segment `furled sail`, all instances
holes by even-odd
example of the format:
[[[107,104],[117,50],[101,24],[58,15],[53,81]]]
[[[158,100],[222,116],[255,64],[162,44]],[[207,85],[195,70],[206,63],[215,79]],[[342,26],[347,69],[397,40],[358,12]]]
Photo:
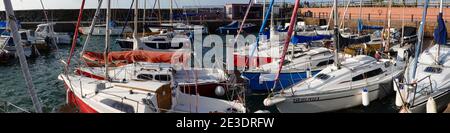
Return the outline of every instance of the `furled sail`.
[[[434,33],[434,39],[437,44],[443,45],[447,44],[447,30],[445,24],[445,22],[442,17],[443,15],[443,13],[439,13],[438,18],[438,25],[435,30]]]
[[[380,26],[369,26],[363,25],[363,23],[361,19],[359,19],[358,22],[358,31],[369,30],[381,30],[384,28]]]
[[[342,48],[355,44],[359,44],[369,42],[371,41],[371,39],[370,35],[366,35],[357,37],[351,37],[347,38],[342,36],[340,32],[336,32],[338,33],[339,41],[339,47]]]
[[[314,41],[322,40],[326,39],[330,39],[333,37],[330,35],[322,35],[308,36],[296,35],[292,37],[291,42],[291,43],[295,45],[301,43],[308,43]]]

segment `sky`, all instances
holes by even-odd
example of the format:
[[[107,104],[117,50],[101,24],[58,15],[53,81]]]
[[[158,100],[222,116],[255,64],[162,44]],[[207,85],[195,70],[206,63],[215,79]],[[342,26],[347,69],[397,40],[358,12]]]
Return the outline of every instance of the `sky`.
[[[227,3],[248,3],[249,0],[173,0],[177,3],[178,7],[189,6],[195,6],[220,5],[224,5]],[[79,9],[81,5],[81,0],[42,0],[46,9]],[[40,2],[40,0],[11,0],[14,10],[42,9]],[[132,0],[111,0],[111,8],[129,8]],[[86,0],[85,8],[88,9],[96,8],[97,4],[97,0]],[[168,0],[161,0],[161,8],[168,8],[170,1]],[[147,7],[149,8],[153,7],[154,0],[147,0]],[[4,6],[3,2],[0,2],[0,10],[4,11]],[[144,0],[139,0],[140,6],[142,8],[144,4]],[[104,0],[103,5],[106,5],[106,0]],[[282,2],[283,0],[275,0],[278,2]],[[285,0],[287,2],[295,0]],[[176,7],[175,2],[174,3],[174,7]],[[256,0],[259,1],[264,1],[262,0]]]

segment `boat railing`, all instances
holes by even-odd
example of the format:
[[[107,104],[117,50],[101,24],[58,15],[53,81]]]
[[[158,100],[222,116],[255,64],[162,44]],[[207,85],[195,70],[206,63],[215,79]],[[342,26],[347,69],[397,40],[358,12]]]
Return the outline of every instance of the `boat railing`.
[[[411,106],[415,104],[415,100],[417,99],[416,94],[419,93],[425,93],[426,95],[430,95],[433,91],[433,84],[431,79],[431,75],[429,75],[427,76],[422,78],[416,81],[413,81],[413,83],[398,83],[399,87],[401,85],[405,85],[409,87],[412,87],[412,90],[408,90],[408,91],[412,91],[413,93]],[[420,85],[419,87],[419,83],[421,82],[428,82],[428,84]],[[418,88],[421,88],[421,90],[418,90]]]
[[[3,113],[31,113],[31,112],[14,104],[7,101],[1,101],[0,99],[0,112]]]

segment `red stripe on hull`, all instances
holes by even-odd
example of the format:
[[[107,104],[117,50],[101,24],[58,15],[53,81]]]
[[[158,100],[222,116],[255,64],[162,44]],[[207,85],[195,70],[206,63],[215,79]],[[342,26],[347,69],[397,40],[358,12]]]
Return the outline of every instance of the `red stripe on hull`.
[[[85,103],[73,93],[70,89],[69,90],[67,84],[65,84],[67,90],[68,89],[66,92],[68,93],[67,95],[68,101],[69,103],[67,104],[71,104],[76,106],[80,112],[81,113],[98,113],[98,112]]]
[[[234,66],[237,67],[249,67],[251,65],[257,67],[259,67],[261,65],[267,64],[272,62],[273,61],[272,57],[252,57],[251,61],[247,55],[240,55],[234,54]],[[246,63],[244,62],[249,61]]]
[[[220,85],[216,83],[207,83],[205,84],[199,84],[198,87],[198,91],[200,96],[213,97],[219,98],[218,97],[220,96],[216,96],[215,91],[216,87]],[[197,94],[195,85],[185,85],[187,86],[180,85],[180,91],[187,94]],[[105,80],[105,78],[94,74],[77,69],[76,72],[76,74],[99,80]],[[225,91],[226,93],[227,91],[227,87],[224,87]]]

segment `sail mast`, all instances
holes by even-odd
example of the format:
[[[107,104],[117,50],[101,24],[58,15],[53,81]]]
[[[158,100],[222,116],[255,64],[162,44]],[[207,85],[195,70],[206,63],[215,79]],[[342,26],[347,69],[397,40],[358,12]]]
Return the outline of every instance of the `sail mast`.
[[[249,0],[249,5],[246,11],[245,15],[238,31],[234,40],[233,46],[234,45],[234,43],[235,45],[238,40],[238,38],[243,29],[243,27],[246,21],[251,8],[253,5],[253,1],[255,0]]]
[[[143,24],[142,28],[143,26],[142,31],[143,29],[142,33],[142,36],[145,36],[145,31],[146,31],[145,27],[146,23],[146,16],[147,4],[147,0],[144,0],[144,2],[143,9],[144,7],[143,12]]]
[[[267,0],[263,0],[263,12],[262,21],[264,24],[264,20],[266,16],[264,15],[266,12],[266,4]]]
[[[281,72],[285,59],[286,53],[288,49],[288,47],[290,43],[291,37],[294,29],[298,11],[300,0],[296,0],[295,3],[294,8],[290,21],[290,23],[287,35],[285,40],[284,43],[281,59],[279,66],[278,71],[275,78],[275,81],[277,81],[279,80],[279,76]],[[275,82],[274,87],[275,89],[276,84]]]
[[[157,0],[158,4],[158,19],[160,24],[162,24],[162,20],[161,11],[160,0]]]
[[[173,0],[170,0],[170,22],[172,28],[173,26]]]
[[[416,76],[417,66],[419,55],[421,50],[421,46],[423,42],[424,26],[426,22],[427,11],[429,2],[429,0],[425,0],[425,4],[423,10],[422,18],[419,29],[418,37],[418,41],[416,45],[415,52],[414,62],[413,65],[412,80],[415,80]]]
[[[348,0],[348,2],[346,6],[345,10],[342,17],[341,22],[339,26],[340,29],[345,27],[344,22],[345,24],[346,13],[347,15],[348,8],[351,2],[351,0]]]
[[[334,37],[335,41],[334,39],[335,47],[335,59],[334,63],[335,61],[335,66],[339,69],[340,69],[340,65],[338,53],[339,51],[339,34],[340,36],[339,31],[337,23],[338,25],[338,13],[337,4],[337,0],[334,0],[334,5],[336,6],[333,6],[334,20]]]
[[[401,45],[405,44],[404,43],[404,36],[405,22],[405,9],[406,5],[405,4],[405,0],[402,0],[403,7],[402,12],[402,31],[401,36],[402,34],[401,39]]]
[[[439,16],[437,17],[442,17],[443,11],[443,0],[440,0],[440,1]],[[437,64],[440,65],[440,58],[439,60],[440,52],[440,45],[446,45],[444,44],[439,44],[438,42],[438,51],[436,59],[437,59]],[[440,18],[438,18],[438,20],[439,21],[439,19],[442,19]],[[438,23],[438,27],[439,26],[439,22]]]
[[[35,86],[34,86],[30,72],[28,66],[22,45],[20,41],[20,34],[18,33],[18,29],[17,22],[11,2],[10,0],[3,0],[7,17],[8,20],[8,24],[11,31],[12,35],[13,40],[20,63],[23,75],[28,89],[28,93],[29,93],[35,109],[37,113],[42,113],[42,106],[39,100],[35,90]]]
[[[392,6],[392,0],[389,0],[388,12],[387,27],[387,37],[385,41],[386,45],[384,49],[384,52],[388,52],[390,47],[390,40],[391,36],[390,34],[391,22]]]
[[[89,42],[92,35],[93,30],[94,32],[95,25],[97,21],[98,17],[99,18],[101,6],[103,2],[103,0],[98,0],[98,5],[96,9],[95,14],[92,21],[89,30],[90,28],[90,30],[86,38],[81,52],[80,51],[81,56],[84,52],[86,47]]]
[[[134,41],[133,43],[134,47],[133,45],[133,50],[138,50],[138,35],[137,37],[138,31],[137,32],[138,28],[138,15],[139,11],[138,13],[139,0],[136,0],[134,4],[135,4],[134,15],[134,26],[133,37]]]
[[[107,4],[106,19],[106,23],[105,40],[104,58],[105,62],[105,74],[106,80],[109,80],[109,70],[108,63],[109,65],[108,57],[110,42],[110,26],[111,10],[111,0],[107,0]]]

